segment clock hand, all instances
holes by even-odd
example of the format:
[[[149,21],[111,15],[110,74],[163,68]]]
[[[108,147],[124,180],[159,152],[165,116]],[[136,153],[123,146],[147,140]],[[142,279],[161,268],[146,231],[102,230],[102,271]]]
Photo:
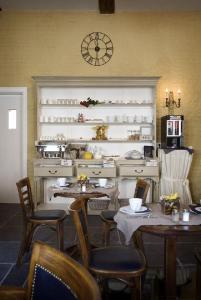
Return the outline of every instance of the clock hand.
[[[95,42],[95,47],[99,46],[98,45],[98,41],[95,37],[94,44]]]

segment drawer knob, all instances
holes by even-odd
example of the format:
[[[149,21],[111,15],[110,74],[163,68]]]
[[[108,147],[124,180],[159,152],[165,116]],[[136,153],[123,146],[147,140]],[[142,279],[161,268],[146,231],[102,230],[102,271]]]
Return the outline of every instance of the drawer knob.
[[[57,172],[57,170],[49,170],[48,172],[51,174],[56,174]]]
[[[95,172],[97,171],[93,171],[91,172],[95,175],[100,175],[101,173],[101,171]]]
[[[143,173],[143,169],[139,170],[133,170],[137,173]]]

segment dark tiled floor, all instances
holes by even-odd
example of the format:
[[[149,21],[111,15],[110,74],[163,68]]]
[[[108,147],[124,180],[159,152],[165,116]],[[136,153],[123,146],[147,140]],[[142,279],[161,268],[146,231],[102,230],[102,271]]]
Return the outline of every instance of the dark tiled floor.
[[[18,269],[15,264],[21,239],[22,229],[22,218],[19,205],[15,204],[0,204],[0,284],[15,285],[21,286],[25,284],[29,265],[30,253],[25,256],[23,265]],[[148,260],[148,270],[143,290],[143,300],[150,299],[148,300],[162,299],[162,296],[159,296],[160,282],[155,279],[157,273],[161,273],[163,262],[163,243],[162,239],[152,236],[146,235],[144,238],[146,255]],[[178,241],[178,254],[182,262],[188,270],[190,270],[192,277],[194,274],[195,264],[194,255],[193,255],[195,247],[201,247],[201,241],[192,239],[187,241],[182,239]],[[102,224],[99,216],[89,216],[89,226],[93,242],[101,246],[101,236]],[[56,247],[56,237],[55,233],[46,227],[42,227],[36,234],[35,239],[39,239],[51,245]],[[65,246],[69,246],[75,243],[75,230],[69,215],[65,221]],[[129,299],[127,291],[123,293],[119,292],[119,285],[115,282],[110,282],[110,287],[112,287],[112,291],[107,299]],[[193,283],[189,284],[181,289],[181,295],[178,299],[192,300],[194,291],[194,280]],[[119,237],[116,231],[113,231],[111,240],[113,244],[119,244]]]

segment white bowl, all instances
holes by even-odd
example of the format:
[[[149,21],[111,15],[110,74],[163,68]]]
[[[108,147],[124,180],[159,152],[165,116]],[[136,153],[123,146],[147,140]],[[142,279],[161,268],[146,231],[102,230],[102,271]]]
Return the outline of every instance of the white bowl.
[[[130,206],[133,211],[139,211],[142,205],[142,199],[140,198],[130,198],[129,201]]]

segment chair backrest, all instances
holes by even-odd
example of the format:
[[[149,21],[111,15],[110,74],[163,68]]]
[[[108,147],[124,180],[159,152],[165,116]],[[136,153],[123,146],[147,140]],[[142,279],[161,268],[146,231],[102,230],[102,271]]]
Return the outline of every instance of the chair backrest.
[[[146,182],[146,181],[142,179],[138,179],[136,185],[134,196],[136,198],[141,198],[143,199],[143,203],[147,202],[146,201],[147,195],[149,190],[150,184]]]
[[[31,187],[30,182],[28,177],[27,177],[18,181],[16,184],[18,191],[20,203],[23,212],[23,216],[24,218],[28,218],[33,213],[34,209],[34,203],[33,203]]]
[[[49,300],[56,299],[63,300],[65,299],[72,300],[76,299],[83,300],[89,299],[94,300],[101,300],[99,289],[95,280],[85,267],[80,264],[70,257],[54,248],[41,242],[36,242],[34,245],[30,265],[28,280],[27,299],[38,300]]]
[[[75,225],[79,241],[80,250],[81,252],[82,262],[85,267],[88,268],[89,264],[90,254],[90,247],[91,249],[88,233],[88,225],[87,221],[85,203],[85,199],[76,199],[70,206],[70,207],[69,211],[73,219],[73,221]]]

